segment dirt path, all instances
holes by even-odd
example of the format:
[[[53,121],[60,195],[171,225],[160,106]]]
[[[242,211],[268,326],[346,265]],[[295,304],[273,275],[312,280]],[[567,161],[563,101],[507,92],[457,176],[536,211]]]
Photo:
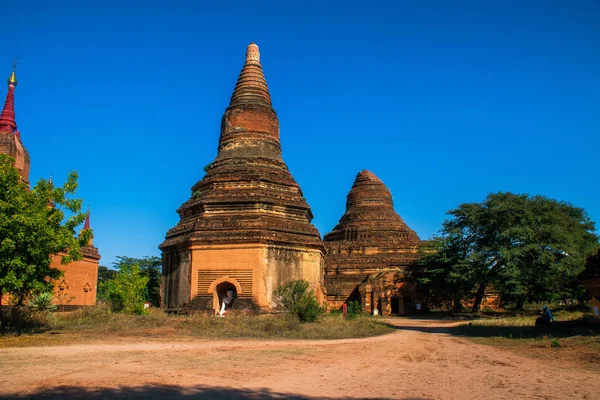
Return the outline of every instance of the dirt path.
[[[216,341],[175,339],[172,343],[147,341],[122,343],[0,349],[0,398],[127,398],[143,399],[162,398],[296,399],[319,398],[452,399],[600,399],[597,383],[600,377],[600,371],[580,368],[576,365],[538,360],[475,343],[443,333],[450,324],[440,321],[393,319],[392,323],[401,328],[389,335],[366,339],[327,341]]]

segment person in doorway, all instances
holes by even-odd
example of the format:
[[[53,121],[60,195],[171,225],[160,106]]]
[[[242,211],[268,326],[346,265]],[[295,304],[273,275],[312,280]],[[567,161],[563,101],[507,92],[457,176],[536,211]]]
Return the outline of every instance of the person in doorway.
[[[537,318],[535,324],[536,326],[549,324],[550,322],[554,321],[554,319],[551,311],[548,307],[544,305],[542,308],[542,316]]]
[[[228,288],[226,292],[226,296],[223,298],[222,303],[221,309],[218,316],[222,317],[224,316],[227,308],[229,308],[233,301],[235,297],[235,291],[233,287],[232,286]]]

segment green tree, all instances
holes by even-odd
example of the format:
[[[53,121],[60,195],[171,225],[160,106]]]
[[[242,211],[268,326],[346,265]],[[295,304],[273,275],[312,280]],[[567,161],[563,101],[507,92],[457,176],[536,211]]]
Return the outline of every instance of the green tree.
[[[105,266],[99,266],[98,271],[98,284],[106,282],[115,278],[118,271],[114,269],[109,268]]]
[[[63,187],[56,187],[49,181],[41,179],[31,190],[21,180],[17,171],[13,166],[14,160],[10,157],[0,154],[0,294],[10,294],[18,305],[23,305],[29,294],[52,291],[54,280],[62,275],[62,271],[51,267],[51,256],[66,251],[61,263],[65,264],[81,259],[80,247],[88,243],[92,233],[88,229],[78,236],[74,229],[85,220],[85,214],[81,212],[82,200],[72,198],[77,189],[77,176],[75,172],[70,173]]]
[[[444,222],[437,252],[428,258],[425,274],[437,291],[444,280],[439,277],[448,276],[450,285],[457,283],[463,296],[471,289],[475,291],[473,311],[478,311],[487,288],[491,285],[499,291],[503,302],[511,302],[520,310],[527,301],[549,300],[553,294],[571,286],[584,267],[585,258],[599,245],[594,225],[584,210],[568,203],[547,198],[543,196],[533,196],[503,192],[489,195],[482,203],[468,203],[448,212],[453,218]]]
[[[122,265],[120,271],[116,274],[115,278],[101,284],[99,289],[104,295],[109,302],[113,312],[120,312],[132,314],[144,314],[145,292],[148,278],[142,275],[141,268],[137,265]]]
[[[131,266],[136,265],[140,267],[141,275],[148,278],[145,290],[145,297],[153,306],[158,307],[160,306],[160,288],[162,277],[161,273],[162,261],[160,257],[154,256],[146,256],[142,258],[135,258],[124,256],[118,256],[113,264],[115,268],[121,269],[125,266]]]
[[[444,236],[435,238],[421,249],[421,257],[417,263],[409,268],[409,276],[416,279],[421,288],[429,293],[429,303],[439,308],[444,308],[450,303],[454,312],[461,311],[463,300],[470,298],[476,287],[476,278],[474,274],[477,270],[468,262],[467,256],[471,250],[469,242],[459,235],[448,233]]]

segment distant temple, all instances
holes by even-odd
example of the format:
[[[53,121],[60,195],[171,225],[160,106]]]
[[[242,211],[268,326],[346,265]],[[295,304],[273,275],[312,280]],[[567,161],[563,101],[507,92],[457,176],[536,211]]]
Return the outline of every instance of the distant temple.
[[[417,260],[420,240],[416,233],[410,228],[394,210],[392,196],[388,188],[372,173],[366,170],[359,173],[347,197],[346,211],[335,228],[324,237],[326,253],[325,282],[328,302],[333,308],[338,308],[344,303],[351,301],[358,301],[365,311],[372,312],[377,309],[380,315],[398,314],[402,315],[411,314],[419,310],[422,299],[418,297],[416,285],[403,279],[407,267]]]
[[[299,186],[291,175],[281,155],[279,122],[272,103],[260,62],[259,50],[257,44],[249,44],[246,58],[229,104],[222,118],[217,158],[206,168],[206,175],[191,188],[191,198],[178,209],[180,222],[168,232],[160,248],[163,252],[162,306],[167,309],[189,308],[209,311],[218,310],[228,290],[234,290],[236,299],[232,307],[253,306],[268,311],[275,306],[273,291],[291,280],[304,279],[311,283],[313,289],[322,297],[323,283],[324,248],[318,231],[311,223],[313,216]]]
[[[100,256],[97,249],[90,240],[89,244],[80,248],[84,259],[65,265],[61,265],[62,253],[52,256],[51,267],[62,270],[64,276],[56,281],[54,289],[55,293],[54,302],[66,308],[77,306],[96,305],[96,298],[98,271],[98,267]],[[14,94],[17,80],[14,66],[8,81],[8,92],[0,118],[0,154],[5,154],[15,159],[15,166],[25,184],[29,185],[30,160],[29,155],[21,140],[21,136],[16,123],[14,104]],[[90,216],[88,211],[83,229],[90,229]]]

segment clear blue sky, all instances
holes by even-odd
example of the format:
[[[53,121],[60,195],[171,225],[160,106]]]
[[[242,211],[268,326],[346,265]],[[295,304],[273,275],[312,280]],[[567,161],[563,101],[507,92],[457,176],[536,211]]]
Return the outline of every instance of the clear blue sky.
[[[252,40],[260,46],[261,60],[280,121],[283,156],[314,212],[314,224],[323,235],[331,230],[344,212],[346,196],[359,170],[370,169],[390,187],[398,213],[425,240],[437,231],[447,211],[461,203],[481,201],[489,192],[508,191],[546,195],[585,208],[593,220],[600,222],[599,149],[600,145],[600,4],[596,1],[360,1],[237,2],[167,1],[19,1],[2,4],[0,75],[8,77],[14,55],[19,57],[16,109],[18,125],[31,156],[33,182],[52,173],[56,182],[61,184],[71,169],[80,172],[79,194],[91,208],[95,242],[103,257],[101,264],[110,265],[119,254],[134,257],[160,254],[158,248],[167,230],[178,222],[177,208],[191,196],[190,187],[203,176],[202,168],[216,156],[220,121],[244,61],[245,49]]]

